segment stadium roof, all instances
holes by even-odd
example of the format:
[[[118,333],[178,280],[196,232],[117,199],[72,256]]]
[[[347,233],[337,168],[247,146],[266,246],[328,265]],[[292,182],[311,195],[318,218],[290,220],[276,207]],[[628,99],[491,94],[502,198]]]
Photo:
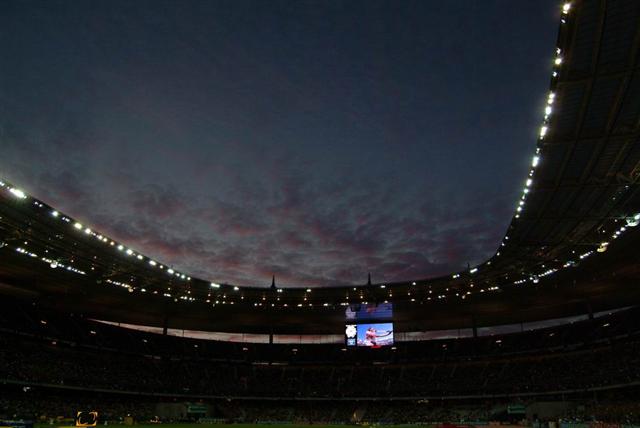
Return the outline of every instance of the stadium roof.
[[[561,20],[546,105],[541,112],[541,128],[529,171],[523,171],[523,189],[520,200],[514,202],[514,217],[498,250],[486,263],[440,278],[418,278],[409,282],[309,289],[268,287],[246,287],[239,284],[219,284],[195,278],[136,252],[28,195],[9,182],[0,183],[0,292],[47,300],[53,303],[110,319],[151,324],[166,324],[231,331],[333,332],[343,320],[344,306],[352,303],[392,301],[398,326],[403,330],[531,320],[594,309],[606,309],[639,300],[632,282],[639,278],[634,248],[639,236],[635,227],[640,221],[640,195],[637,188],[640,169],[640,69],[638,59],[640,40],[640,3],[633,0],[615,1],[577,0],[561,6]]]

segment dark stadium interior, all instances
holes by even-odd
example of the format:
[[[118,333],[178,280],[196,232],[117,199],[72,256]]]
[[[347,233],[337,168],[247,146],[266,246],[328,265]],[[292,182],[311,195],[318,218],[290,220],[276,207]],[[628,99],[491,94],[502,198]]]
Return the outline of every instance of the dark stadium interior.
[[[549,87],[548,110],[520,202],[497,252],[483,263],[445,276],[394,283],[367,282],[364,277],[361,286],[280,287],[277,278],[263,287],[212,283],[163,266],[65,215],[33,196],[20,192],[18,183],[1,182],[0,193],[0,419],[48,420],[57,416],[72,417],[78,409],[98,408],[103,419],[116,422],[128,415],[147,422],[173,405],[188,402],[204,406],[200,416],[223,422],[402,423],[581,421],[640,424],[640,233],[640,36],[640,3],[636,0],[575,0],[560,6],[556,61]],[[392,302],[394,346],[364,348],[345,346],[345,309],[387,303]],[[197,420],[193,415],[161,416],[164,421]]]
[[[81,395],[81,400],[103,400],[108,397],[116,408],[132,395],[149,406],[130,405],[139,417],[149,417],[153,401],[202,400],[221,406],[230,398],[240,399],[237,420],[268,418],[256,400],[278,400],[286,403],[280,411],[287,413],[294,407],[299,418],[311,418],[317,407],[305,411],[305,402],[319,400],[328,407],[352,409],[360,403],[393,400],[389,407],[383,406],[385,415],[399,423],[404,421],[403,411],[394,416],[394,407],[411,406],[419,400],[435,401],[438,405],[424,406],[425,418],[447,406],[458,406],[460,401],[479,412],[478,404],[490,399],[499,403],[514,400],[550,399],[568,395],[576,400],[614,393],[633,394],[640,382],[638,346],[640,311],[635,308],[600,314],[552,327],[514,333],[463,339],[446,339],[399,343],[395,348],[345,350],[342,345],[229,343],[169,336],[132,330],[87,320],[80,314],[64,315],[9,300],[2,306],[2,394],[8,399],[18,392],[24,397]],[[345,412],[339,417],[335,420],[348,421],[351,413]],[[253,410],[257,416],[246,416]]]

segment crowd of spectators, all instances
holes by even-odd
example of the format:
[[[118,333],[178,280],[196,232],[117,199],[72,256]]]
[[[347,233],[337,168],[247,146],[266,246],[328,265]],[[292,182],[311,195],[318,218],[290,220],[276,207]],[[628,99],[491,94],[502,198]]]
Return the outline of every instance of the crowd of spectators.
[[[463,402],[442,400],[395,400],[344,401],[240,400],[215,399],[201,400],[197,403],[208,409],[206,415],[188,416],[181,419],[172,419],[158,415],[158,406],[173,400],[142,396],[108,395],[92,392],[42,393],[24,392],[16,394],[8,394],[0,389],[0,420],[30,420],[54,426],[69,424],[79,410],[98,410],[100,424],[121,424],[127,416],[137,423],[160,422],[195,422],[205,420],[230,423],[271,423],[324,424],[332,425],[357,423],[363,425],[440,424],[472,427],[492,422],[496,425],[500,423],[519,424],[526,419],[525,415],[507,415],[508,405],[517,403],[524,408],[531,404],[536,405],[535,399],[469,400]],[[629,397],[620,399],[599,401],[589,398],[574,399],[563,413],[553,418],[540,420],[535,417],[529,419],[533,426],[547,426],[546,422],[553,420],[566,427],[597,427],[601,424],[639,425],[640,421],[640,407],[637,390]]]
[[[21,309],[15,312],[0,312],[0,384],[49,389],[57,391],[84,391],[88,394],[124,392],[148,397],[215,400],[218,411],[225,419],[241,421],[277,420],[307,422],[348,421],[356,417],[364,421],[398,423],[437,420],[487,420],[490,416],[490,407],[474,405],[469,411],[445,406],[417,405],[419,399],[510,397],[534,397],[540,394],[569,394],[629,387],[640,383],[640,312],[634,309],[606,317],[540,331],[490,337],[397,344],[396,349],[344,351],[341,345],[268,345],[224,343],[164,336],[97,323],[71,314],[53,314]],[[54,400],[48,402],[56,411],[34,400],[0,395],[0,416],[68,413],[78,405],[64,407]],[[612,420],[633,419],[639,412],[631,406],[617,406],[615,400],[579,417],[592,419],[599,413]],[[146,418],[152,417],[152,406],[115,399],[104,413],[115,417],[127,413]],[[277,401],[264,400],[266,404],[250,404],[252,398],[290,400],[288,405],[271,405]],[[224,405],[229,398],[244,398],[241,406]],[[389,401],[400,397],[414,401]]]
[[[569,350],[606,341],[613,337],[629,335],[638,331],[636,326],[640,320],[640,308],[623,311],[601,318],[567,324],[549,329],[524,331],[512,334],[483,336],[476,338],[429,340],[402,342],[393,347],[384,347],[380,349],[347,349],[339,344],[288,344],[242,343],[192,339],[133,330],[84,319],[81,315],[46,312],[39,309],[37,305],[23,305],[0,301],[0,330],[101,350],[169,358],[198,359],[223,362],[313,364],[359,364],[373,361],[386,363],[407,364],[429,362],[444,362],[489,359],[519,355],[545,354],[550,352]]]
[[[282,365],[223,362],[191,358],[166,358],[96,349],[60,342],[5,333],[0,333],[0,379],[5,381],[130,391],[208,396],[310,397],[419,397],[538,393],[577,390],[629,384],[640,381],[640,338],[630,337],[588,348],[540,355],[523,355],[501,358],[464,361],[459,360],[408,364],[320,365]]]
[[[18,392],[12,390],[10,394],[6,391],[0,392],[0,420],[15,420],[22,419],[45,423],[54,423],[60,421],[73,419],[79,411],[98,411],[101,421],[122,422],[126,416],[130,416],[139,421],[148,421],[154,419],[155,402],[148,398],[144,399],[133,397],[106,397],[102,395],[90,393],[78,394],[68,393],[33,393],[28,390]]]

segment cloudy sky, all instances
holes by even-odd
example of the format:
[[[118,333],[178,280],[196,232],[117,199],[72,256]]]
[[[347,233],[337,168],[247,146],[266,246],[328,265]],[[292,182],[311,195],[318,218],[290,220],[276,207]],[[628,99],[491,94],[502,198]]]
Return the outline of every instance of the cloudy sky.
[[[533,152],[550,73],[559,13],[558,1],[458,0],[436,1],[243,1],[4,1],[0,3],[0,176],[71,216],[153,258],[203,279],[246,285],[269,285],[272,273],[284,287],[364,283],[368,271],[376,282],[422,278],[447,273],[482,261],[494,253],[510,221]]]

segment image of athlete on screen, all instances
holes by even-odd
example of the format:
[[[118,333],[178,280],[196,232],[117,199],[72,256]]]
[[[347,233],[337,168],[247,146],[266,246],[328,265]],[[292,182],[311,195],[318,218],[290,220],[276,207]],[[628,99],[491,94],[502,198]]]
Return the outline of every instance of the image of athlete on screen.
[[[357,328],[357,342],[358,346],[369,347],[376,347],[392,345],[393,343],[393,327],[391,323],[379,323],[377,324],[360,324]]]
[[[365,335],[365,345],[368,346],[376,346],[376,330],[374,327],[370,327],[366,330]]]

